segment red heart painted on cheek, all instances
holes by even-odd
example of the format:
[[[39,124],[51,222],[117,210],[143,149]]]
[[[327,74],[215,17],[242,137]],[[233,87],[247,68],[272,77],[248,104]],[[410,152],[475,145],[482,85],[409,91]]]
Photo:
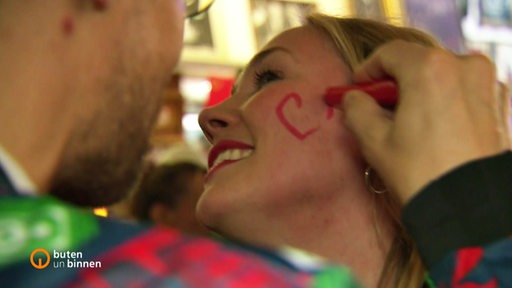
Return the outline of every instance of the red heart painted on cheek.
[[[276,114],[278,118],[288,131],[293,135],[300,140],[303,140],[318,130],[319,127],[310,128],[306,128],[301,130],[288,120],[284,113],[284,108],[288,103],[289,101],[294,100],[296,106],[299,111],[302,106],[302,99],[300,95],[296,93],[289,93],[280,101],[276,108]]]

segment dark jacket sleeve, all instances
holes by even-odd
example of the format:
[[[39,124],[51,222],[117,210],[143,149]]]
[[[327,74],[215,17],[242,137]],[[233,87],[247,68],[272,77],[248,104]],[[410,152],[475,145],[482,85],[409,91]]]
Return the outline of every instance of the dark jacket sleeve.
[[[449,287],[455,287],[455,278],[470,274],[478,270],[478,278],[487,284],[489,279],[495,279],[499,282],[499,277],[509,277],[501,280],[512,282],[512,205],[512,151],[495,156],[473,161],[455,169],[429,184],[405,207],[402,215],[404,223],[416,242],[421,255],[433,278],[437,275],[441,278],[452,278],[448,279],[433,279],[438,283],[443,283]]]

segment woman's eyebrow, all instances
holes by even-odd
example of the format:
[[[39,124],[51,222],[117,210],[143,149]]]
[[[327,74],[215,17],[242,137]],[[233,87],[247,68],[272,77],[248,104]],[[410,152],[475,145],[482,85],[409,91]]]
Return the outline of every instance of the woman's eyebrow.
[[[261,51],[254,56],[251,60],[247,66],[247,68],[258,65],[259,64],[264,61],[265,57],[266,58],[273,53],[278,52],[283,52],[293,56],[293,55],[290,50],[287,49],[283,47],[278,46],[276,47],[272,47]]]
[[[291,51],[283,47],[277,46],[276,47],[272,47],[261,51],[256,54],[250,61],[243,70],[239,73],[234,85],[233,86],[231,92],[231,96],[235,93],[237,89],[238,83],[240,79],[245,72],[249,70],[253,67],[258,65],[262,62],[269,56],[274,53],[279,52],[283,52],[288,54],[293,57],[292,58],[296,59],[295,58]]]

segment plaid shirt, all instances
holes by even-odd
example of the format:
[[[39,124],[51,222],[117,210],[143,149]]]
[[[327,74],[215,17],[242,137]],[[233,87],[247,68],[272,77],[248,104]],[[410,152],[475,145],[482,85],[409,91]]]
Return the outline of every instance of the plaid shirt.
[[[243,245],[187,236],[174,230],[133,225],[98,217],[49,197],[22,197],[17,194],[0,168],[0,281],[2,287],[232,287],[359,287],[347,269],[329,264],[301,253],[296,257],[295,250],[271,251]],[[510,235],[512,220],[512,178],[508,177],[512,167],[512,153],[508,153],[467,165],[430,185],[406,207],[403,215],[406,225],[416,239],[423,259],[429,269],[430,277],[427,282],[432,287],[484,288],[512,287],[512,237],[499,235]],[[459,179],[481,179],[470,182]],[[479,199],[483,195],[488,202]],[[481,243],[475,246],[467,243]],[[470,193],[472,189],[479,193]],[[475,219],[481,222],[475,225]]]
[[[134,225],[96,216],[89,212],[63,203],[49,196],[27,197],[17,195],[0,169],[0,245],[0,278],[2,287],[183,287],[359,287],[346,268],[333,266],[295,250],[271,251],[233,243],[225,243],[206,238],[191,237],[174,230],[148,226]]]

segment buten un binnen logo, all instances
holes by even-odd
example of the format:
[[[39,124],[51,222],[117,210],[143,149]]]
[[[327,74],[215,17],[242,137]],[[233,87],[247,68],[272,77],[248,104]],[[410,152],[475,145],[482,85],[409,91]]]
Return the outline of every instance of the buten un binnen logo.
[[[77,251],[61,251],[53,250],[51,255],[46,249],[42,248],[36,248],[30,255],[30,262],[33,267],[37,269],[44,269],[48,267],[51,261],[53,268],[72,268],[76,269],[89,268],[101,268],[102,266],[101,261],[95,260],[90,260],[84,259],[83,252]]]
[[[42,248],[37,248],[31,253],[30,257],[30,261],[33,267],[37,269],[43,269],[47,267],[50,263],[50,255],[48,251]],[[43,264],[43,258],[46,258],[46,260]],[[43,255],[45,256],[41,256],[41,252]],[[36,254],[38,254],[38,257],[36,257]]]

